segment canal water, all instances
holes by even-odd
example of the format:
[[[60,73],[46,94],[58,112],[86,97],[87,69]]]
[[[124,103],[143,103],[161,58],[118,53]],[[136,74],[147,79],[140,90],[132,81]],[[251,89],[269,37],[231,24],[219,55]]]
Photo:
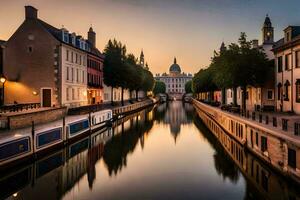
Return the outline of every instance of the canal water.
[[[296,199],[300,198],[298,186],[277,174],[249,153],[233,140],[231,142],[233,149],[228,153],[222,145],[204,125],[198,117],[192,105],[175,101],[144,110],[126,117],[114,124],[113,128],[101,130],[65,148],[54,152],[34,162],[21,165],[15,170],[8,171],[0,175],[0,199],[34,199],[38,200],[55,199],[77,199],[81,200],[94,199],[115,199],[122,200],[126,199],[141,200],[164,199],[224,199],[228,200],[241,199]]]

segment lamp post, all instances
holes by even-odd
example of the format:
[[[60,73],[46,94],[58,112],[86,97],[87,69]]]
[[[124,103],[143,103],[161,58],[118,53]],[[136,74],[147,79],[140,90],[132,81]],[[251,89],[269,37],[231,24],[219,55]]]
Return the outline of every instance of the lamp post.
[[[0,78],[0,82],[2,83],[2,89],[1,102],[2,107],[4,104],[4,87],[6,80],[5,76],[2,75]]]

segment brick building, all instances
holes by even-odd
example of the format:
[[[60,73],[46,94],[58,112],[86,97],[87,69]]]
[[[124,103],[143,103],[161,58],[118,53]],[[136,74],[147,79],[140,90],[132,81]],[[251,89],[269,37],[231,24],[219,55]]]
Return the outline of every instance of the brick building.
[[[92,45],[90,41],[86,40],[81,36],[71,33],[65,28],[58,29],[39,19],[37,9],[31,6],[25,6],[25,20],[5,44],[4,59],[4,74],[8,80],[5,86],[5,95],[4,104],[21,103],[41,103],[42,107],[59,106],[65,106],[74,107],[88,104],[87,91],[88,75],[87,68],[87,64],[88,55],[98,56],[94,52],[100,52]]]

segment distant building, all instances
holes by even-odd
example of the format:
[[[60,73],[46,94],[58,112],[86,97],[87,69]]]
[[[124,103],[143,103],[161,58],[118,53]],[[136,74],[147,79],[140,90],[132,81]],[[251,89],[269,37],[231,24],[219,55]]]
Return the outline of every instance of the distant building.
[[[276,94],[276,109],[279,111],[290,112],[294,112],[300,115],[300,26],[289,26],[284,29],[284,37],[275,43],[273,50],[276,60]]]
[[[93,67],[87,62],[93,59],[97,62],[102,62],[103,58],[99,51],[94,45],[95,37],[89,37],[90,40],[86,40],[81,36],[71,33],[65,28],[58,29],[46,23],[38,18],[38,10],[31,6],[25,6],[25,20],[13,35],[9,39],[5,44],[4,59],[4,74],[8,80],[5,86],[5,104],[22,103],[41,103],[42,107],[61,106],[65,106],[74,107],[88,104],[88,68]],[[101,72],[95,72],[100,80]],[[90,103],[96,103],[96,100],[90,100]],[[93,70],[89,70],[90,74],[94,74]],[[89,87],[93,85],[94,82],[90,82]],[[101,87],[101,83],[94,86]]]
[[[172,99],[173,98],[181,99],[183,94],[185,94],[185,84],[193,78],[192,74],[187,74],[183,72],[181,72],[181,68],[177,63],[177,61],[175,57],[174,59],[174,63],[170,66],[169,70],[169,74],[165,73],[161,74],[163,75],[157,74],[155,78],[156,80],[164,82],[166,85],[166,91],[169,95]]]

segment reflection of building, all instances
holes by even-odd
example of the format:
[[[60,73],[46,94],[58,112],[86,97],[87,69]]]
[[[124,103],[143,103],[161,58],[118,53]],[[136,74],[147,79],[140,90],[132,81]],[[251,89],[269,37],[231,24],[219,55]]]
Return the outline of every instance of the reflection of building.
[[[175,143],[179,132],[180,134],[181,125],[191,123],[191,121],[188,116],[189,112],[193,112],[193,106],[190,104],[184,104],[184,105],[180,102],[175,102],[177,101],[166,104],[160,105],[165,107],[160,107],[159,105],[157,112],[165,112],[165,116],[164,117],[163,122],[170,125],[171,134],[174,136]],[[163,110],[160,109],[166,109],[166,112]]]
[[[169,70],[169,74],[167,74],[165,73],[160,76],[158,73],[155,78],[155,79],[163,82],[166,84],[166,92],[172,97],[178,98],[181,99],[183,94],[185,93],[185,83],[191,80],[192,80],[192,75],[190,74],[181,73],[181,69],[177,62],[176,57],[174,60],[174,63],[171,65]]]

